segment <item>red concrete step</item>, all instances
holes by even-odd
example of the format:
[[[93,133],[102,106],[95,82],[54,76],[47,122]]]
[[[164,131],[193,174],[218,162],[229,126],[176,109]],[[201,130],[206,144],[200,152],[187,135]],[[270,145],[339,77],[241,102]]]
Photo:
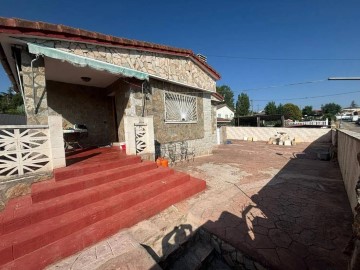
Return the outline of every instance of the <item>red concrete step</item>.
[[[126,177],[140,173],[142,173],[157,167],[156,163],[152,162],[143,162],[135,164],[129,165],[118,168],[113,169],[85,175],[77,177],[71,178],[61,181],[57,182],[51,181],[47,181],[36,183],[32,185],[32,198],[33,202],[38,202],[50,199],[70,193],[85,189],[120,179]]]
[[[165,178],[175,173],[172,169],[160,167],[143,173],[123,178],[119,180],[97,186],[76,192],[68,194],[38,203],[33,204],[28,207],[12,210],[14,211],[13,216],[8,215],[4,217],[5,219],[0,223],[1,227],[0,231],[0,235],[9,233],[44,220],[57,216],[95,202],[103,200],[111,197],[116,196],[128,191],[161,179]]]
[[[95,223],[108,218],[136,205],[141,204],[171,189],[178,187],[183,184],[190,180],[190,176],[183,173],[175,173],[175,174],[124,193],[120,196],[115,196],[95,203],[89,204],[85,206],[58,216],[43,221],[4,235],[0,237],[0,265],[23,256],[36,250],[59,240],[69,235],[85,228]],[[140,221],[145,213],[134,213],[134,216],[138,216]],[[150,203],[147,207],[151,213],[153,207]],[[121,215],[123,220],[127,219],[127,215]],[[108,231],[107,225],[101,230]]]
[[[54,176],[56,181],[59,181],[75,177],[93,173],[101,171],[120,167],[132,164],[141,163],[141,157],[137,156],[125,156],[122,154],[116,153],[112,153],[104,154],[100,155],[101,159],[101,163],[96,159],[92,158],[89,162],[84,161],[79,164],[75,164],[71,166],[67,167],[61,168],[54,170]],[[121,156],[123,158],[118,158]]]
[[[194,178],[190,178],[188,181],[181,185],[160,193],[156,196],[144,201],[104,219],[92,224],[49,244],[24,255],[19,257],[17,255],[12,261],[12,251],[7,249],[8,253],[3,250],[0,256],[0,269],[26,269],[30,270],[41,269],[52,263],[75,253],[113,234],[124,228],[129,227],[160,212],[173,204],[185,199],[205,189],[206,185],[205,181]],[[17,249],[14,245],[14,254],[17,254]],[[7,261],[9,263],[3,264]]]

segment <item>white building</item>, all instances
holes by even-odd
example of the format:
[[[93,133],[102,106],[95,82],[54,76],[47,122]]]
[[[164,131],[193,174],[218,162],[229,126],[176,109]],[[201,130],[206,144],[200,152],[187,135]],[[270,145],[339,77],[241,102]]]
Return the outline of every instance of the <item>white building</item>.
[[[234,117],[234,111],[225,104],[221,104],[217,106],[217,110],[216,115],[217,113],[217,122],[218,126],[220,125],[224,125],[229,124]]]

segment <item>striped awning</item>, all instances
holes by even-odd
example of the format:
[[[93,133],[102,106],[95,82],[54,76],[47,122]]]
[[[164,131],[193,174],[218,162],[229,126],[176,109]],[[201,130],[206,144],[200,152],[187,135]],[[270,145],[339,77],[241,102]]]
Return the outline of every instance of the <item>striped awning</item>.
[[[77,66],[85,67],[89,67],[98,70],[102,71],[106,71],[113,74],[118,74],[122,75],[126,77],[133,77],[142,80],[149,80],[149,74],[132,69],[112,64],[87,57],[81,56],[58,49],[36,44],[31,43],[27,43],[30,53],[37,55],[42,55],[47,57],[64,61],[68,62]]]

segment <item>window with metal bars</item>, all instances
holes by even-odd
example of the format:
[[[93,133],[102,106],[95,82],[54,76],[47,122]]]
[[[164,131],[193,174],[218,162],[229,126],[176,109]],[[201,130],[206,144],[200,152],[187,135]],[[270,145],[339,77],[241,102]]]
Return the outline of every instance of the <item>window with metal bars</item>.
[[[165,101],[165,122],[172,123],[197,123],[197,101],[196,96],[187,95],[183,94],[169,92],[165,92],[164,103]]]

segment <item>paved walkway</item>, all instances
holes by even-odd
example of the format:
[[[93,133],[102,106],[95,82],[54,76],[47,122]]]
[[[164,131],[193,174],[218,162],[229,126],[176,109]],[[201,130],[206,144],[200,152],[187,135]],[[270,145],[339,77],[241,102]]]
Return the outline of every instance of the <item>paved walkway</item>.
[[[338,165],[334,162],[317,160],[317,153],[328,147],[327,145],[310,145],[304,143],[290,147],[267,145],[263,142],[237,142],[233,144],[219,146],[214,155],[198,158],[193,162],[175,165],[176,169],[189,172],[193,176],[207,180],[208,189],[199,195],[173,206],[153,217],[117,234],[111,238],[82,252],[53,265],[48,269],[122,269],[126,263],[126,269],[156,269],[155,262],[150,256],[136,256],[144,253],[144,246],[161,256],[170,252],[189,235],[190,231],[203,227],[269,268],[280,269],[347,269],[347,258],[342,252],[351,236],[352,213],[349,205]],[[186,228],[180,238],[176,239],[170,235],[178,224]]]

